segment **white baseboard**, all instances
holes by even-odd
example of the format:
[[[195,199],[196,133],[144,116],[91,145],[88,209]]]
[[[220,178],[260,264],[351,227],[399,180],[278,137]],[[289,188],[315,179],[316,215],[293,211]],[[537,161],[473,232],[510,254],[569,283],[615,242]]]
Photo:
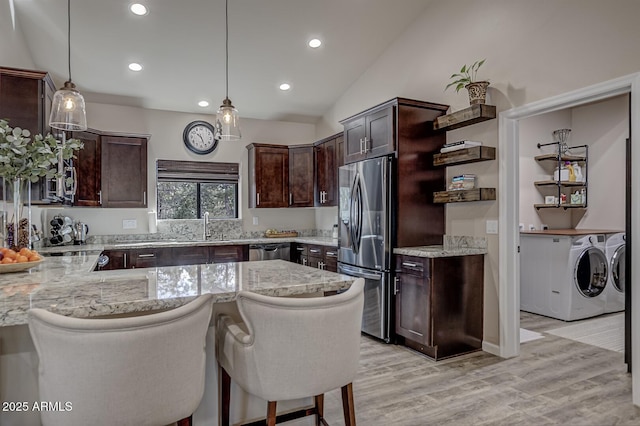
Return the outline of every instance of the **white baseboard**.
[[[486,341],[482,341],[482,350],[493,355],[500,356],[500,346]]]

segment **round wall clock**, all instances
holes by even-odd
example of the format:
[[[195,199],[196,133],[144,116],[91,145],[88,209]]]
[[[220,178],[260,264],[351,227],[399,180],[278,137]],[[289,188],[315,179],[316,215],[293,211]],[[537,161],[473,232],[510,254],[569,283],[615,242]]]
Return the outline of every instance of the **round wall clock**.
[[[213,152],[217,146],[218,141],[214,134],[216,134],[215,129],[210,123],[203,121],[193,121],[186,126],[183,133],[183,139],[184,143],[188,149],[197,154],[207,154]]]

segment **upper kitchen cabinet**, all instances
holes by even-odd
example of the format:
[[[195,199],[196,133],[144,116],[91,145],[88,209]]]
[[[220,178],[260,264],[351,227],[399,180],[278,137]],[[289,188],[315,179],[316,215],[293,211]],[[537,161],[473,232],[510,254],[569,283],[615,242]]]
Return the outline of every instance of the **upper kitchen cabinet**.
[[[326,206],[338,206],[338,169],[343,162],[343,154],[344,138],[342,132],[319,141],[314,144],[315,156],[316,178],[316,191],[315,205],[323,207]]]
[[[344,127],[344,163],[346,164],[369,158],[378,157],[393,153],[397,154],[400,140],[404,138],[414,139],[424,132],[433,132],[433,121],[438,117],[446,113],[448,106],[403,98],[395,98],[341,121]]]
[[[29,130],[34,134],[40,133],[44,135],[50,132],[48,121],[53,96],[55,89],[54,83],[47,72],[0,67],[0,118],[8,120],[11,127],[18,127]]]
[[[314,147],[311,145],[302,145],[300,146],[289,146],[289,207],[314,207]]]
[[[249,208],[269,208],[288,207],[289,203],[289,147],[281,145],[261,144],[252,143],[247,145],[248,153],[249,185],[249,200],[248,204]]]
[[[75,164],[77,187],[74,203],[75,206],[95,206],[121,208],[140,208],[147,207],[147,151],[148,135],[123,134],[97,131],[90,129],[84,132],[76,132],[72,136],[83,141],[85,147],[78,152]]]

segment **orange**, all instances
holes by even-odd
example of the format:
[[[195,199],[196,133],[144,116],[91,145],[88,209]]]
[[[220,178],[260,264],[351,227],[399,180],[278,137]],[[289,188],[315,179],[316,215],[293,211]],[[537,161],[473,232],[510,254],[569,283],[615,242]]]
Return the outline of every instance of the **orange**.
[[[29,249],[25,247],[25,248],[20,249],[19,254],[23,256],[29,257],[32,253],[33,252]]]
[[[12,259],[7,257],[4,257],[1,261],[0,259],[0,264],[9,264],[14,263],[16,262]]]
[[[27,257],[22,255],[18,255],[16,258],[17,263],[24,263],[28,261],[28,259]]]
[[[40,256],[37,254],[32,254],[32,255],[28,257],[29,262],[35,261],[39,261],[40,260]]]
[[[15,259],[17,255],[18,254],[14,251],[10,249],[9,249],[3,253],[5,258]]]

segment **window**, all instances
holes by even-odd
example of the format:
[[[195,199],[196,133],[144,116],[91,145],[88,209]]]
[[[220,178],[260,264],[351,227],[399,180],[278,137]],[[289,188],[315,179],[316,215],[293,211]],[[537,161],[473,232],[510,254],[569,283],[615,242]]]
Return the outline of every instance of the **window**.
[[[158,219],[197,219],[202,218],[205,212],[209,212],[211,219],[233,219],[238,217],[238,195],[239,165],[234,163],[157,160],[157,205]]]

